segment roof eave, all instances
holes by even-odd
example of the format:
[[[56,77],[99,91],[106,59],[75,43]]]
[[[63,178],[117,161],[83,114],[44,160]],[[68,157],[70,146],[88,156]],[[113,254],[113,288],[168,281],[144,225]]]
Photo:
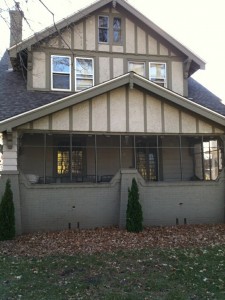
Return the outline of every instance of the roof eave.
[[[215,112],[196,103],[184,97],[154,83],[143,77],[132,72],[125,74],[113,79],[78,93],[61,99],[51,103],[8,119],[0,122],[0,132],[10,130],[23,124],[56,112],[63,109],[67,108],[71,106],[95,97],[102,94],[125,85],[129,84],[131,89],[136,85],[144,89],[149,92],[161,97],[180,107],[199,115],[216,123],[220,125],[225,126],[225,117],[220,114]]]

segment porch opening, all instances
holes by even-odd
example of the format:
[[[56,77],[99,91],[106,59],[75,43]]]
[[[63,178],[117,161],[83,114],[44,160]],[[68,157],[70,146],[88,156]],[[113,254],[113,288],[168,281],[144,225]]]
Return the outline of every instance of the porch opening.
[[[181,135],[130,135],[84,134],[34,133],[27,132],[20,135],[19,142],[18,162],[20,170],[25,174],[35,175],[33,183],[45,184],[54,183],[89,182],[96,183],[109,182],[120,169],[132,168],[137,169],[146,182],[155,181],[180,181],[203,180],[216,180],[222,170],[224,164],[223,151],[223,144],[219,136]]]

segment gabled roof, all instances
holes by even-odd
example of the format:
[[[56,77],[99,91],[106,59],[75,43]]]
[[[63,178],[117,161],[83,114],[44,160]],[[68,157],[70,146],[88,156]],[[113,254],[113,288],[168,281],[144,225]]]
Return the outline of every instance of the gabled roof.
[[[141,76],[135,73],[131,72],[113,79],[88,89],[53,102],[40,107],[18,115],[0,122],[0,132],[14,128],[23,124],[45,116],[56,112],[98,96],[102,94],[125,85],[129,85],[131,88],[136,87],[161,97],[172,104],[178,105],[178,106],[201,116],[219,124],[225,127],[225,117],[196,103],[177,94],[156,84]]]
[[[18,52],[30,47],[44,39],[50,35],[54,34],[61,30],[65,28],[70,24],[78,22],[89,15],[109,4],[112,3],[113,7],[117,6],[121,8],[127,12],[132,16],[138,19],[142,22],[149,28],[159,35],[181,52],[186,56],[188,60],[192,61],[193,67],[192,74],[198,69],[205,69],[205,62],[191,51],[167,33],[133,7],[127,1],[123,0],[100,0],[70,16],[57,23],[57,24],[47,28],[39,32],[27,39],[9,48],[9,53],[10,57],[16,57]]]

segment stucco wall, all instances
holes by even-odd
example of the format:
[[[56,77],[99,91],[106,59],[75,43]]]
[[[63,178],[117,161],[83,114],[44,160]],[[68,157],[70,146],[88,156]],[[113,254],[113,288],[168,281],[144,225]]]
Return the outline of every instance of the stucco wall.
[[[192,113],[185,112],[165,101],[155,97],[153,94],[144,94],[140,89],[126,89],[126,87],[121,87],[81,103],[74,105],[71,109],[71,114],[69,108],[57,112],[49,116],[49,120],[42,118],[35,121],[31,124],[25,124],[19,127],[22,129],[32,128],[33,129],[84,131],[115,132],[123,132],[168,133],[173,133],[210,134],[223,132],[217,125],[206,121],[202,118],[196,116]]]
[[[33,66],[32,70],[33,88],[43,89],[46,88],[46,54],[43,52],[33,52]]]
[[[100,11],[95,15],[91,15],[72,26],[63,30],[60,35],[52,37],[48,40],[41,42],[39,49],[32,52],[32,67],[28,69],[29,89],[37,89],[46,90],[51,89],[51,68],[50,55],[63,55],[70,56],[73,64],[74,56],[87,57],[92,57],[94,60],[94,70],[95,68],[94,81],[95,84],[111,79],[127,72],[128,66],[128,61],[141,61],[145,62],[146,77],[149,78],[149,62],[154,61],[165,62],[167,66],[168,87],[178,93],[184,95],[183,66],[183,59],[179,53],[172,53],[171,46],[163,41],[162,37],[153,35],[150,30],[148,31],[143,27],[141,23],[136,23],[129,17],[118,12],[114,12],[107,8],[108,12]],[[109,18],[109,41],[106,43],[99,43],[98,38],[98,16],[106,14]],[[112,22],[114,16],[121,17],[122,26],[121,31],[122,39],[120,43],[114,43],[112,39],[113,35]],[[74,75],[72,69],[72,90],[74,90]],[[72,52],[77,53],[72,56]]]

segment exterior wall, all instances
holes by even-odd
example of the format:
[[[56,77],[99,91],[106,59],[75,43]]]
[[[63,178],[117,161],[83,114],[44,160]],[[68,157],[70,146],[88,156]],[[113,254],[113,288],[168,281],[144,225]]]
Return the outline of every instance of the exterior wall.
[[[10,171],[16,171],[18,170],[17,161],[17,133],[15,130],[12,134],[12,147],[10,150],[7,146],[8,142],[7,141],[7,136],[5,135],[3,135],[3,153],[2,157],[3,161],[3,166],[2,170],[7,172]]]
[[[28,75],[28,89],[51,90],[51,68],[50,55],[66,55],[71,57],[73,63],[74,57],[71,53],[76,53],[75,55],[81,57],[90,57],[94,59],[94,84],[100,83],[125,73],[128,71],[128,61],[140,61],[145,62],[146,76],[149,79],[149,62],[154,61],[165,62],[167,65],[167,76],[168,80],[167,87],[184,96],[183,62],[184,58],[180,52],[176,51],[160,37],[152,33],[149,28],[148,32],[140,21],[136,23],[128,15],[122,14],[118,11],[109,8],[98,12],[96,15],[90,15],[72,26],[62,31],[60,36],[55,36],[40,43],[37,48],[30,52]],[[110,38],[109,43],[98,43],[98,15],[105,15],[109,16],[110,22]],[[112,20],[115,15],[121,17],[122,25],[121,34],[122,32],[122,41],[118,44],[113,43],[112,38]],[[72,66],[72,76],[71,74],[72,89],[75,93],[74,71]]]
[[[145,183],[136,170],[128,169],[118,173],[110,183],[104,184],[92,184],[60,185],[55,184],[42,186],[29,184],[21,173],[20,178],[21,207],[22,227],[22,232],[57,230],[67,229],[70,225],[72,229],[81,228],[90,228],[102,226],[108,226],[119,225],[121,228],[125,226],[126,207],[128,196],[128,189],[131,185],[132,180],[135,176],[139,186],[140,202],[142,206],[145,226],[160,226],[175,225],[178,219],[179,224],[218,223],[224,223],[224,175],[216,182],[201,182],[149,183]]]
[[[118,224],[119,207],[119,193],[120,187],[119,182],[119,178],[114,178],[113,182],[109,184],[101,184],[100,186],[92,184],[82,185],[49,185],[41,186],[28,184],[25,178],[21,174],[20,178],[21,182],[20,188],[21,192],[22,222],[23,233],[36,231],[59,230],[68,229],[70,223],[71,228],[75,230],[78,226],[81,228],[92,228],[96,227],[116,225]]]
[[[144,224],[148,226],[159,226],[176,225],[176,219],[178,219],[179,224],[184,224],[186,219],[187,224],[222,223],[224,222],[224,174],[219,181],[213,182],[191,182],[148,184],[140,180],[139,190],[140,194],[141,203],[143,207],[144,220]]]
[[[43,52],[33,52],[33,67],[32,72],[33,84],[33,88],[42,89],[46,88],[46,54]]]
[[[201,134],[210,134],[217,133],[222,134],[223,130],[216,124],[207,122],[202,118],[182,110],[150,94],[145,94],[140,90],[121,87],[76,105],[53,114],[51,116],[39,119],[27,124],[20,126],[20,129],[28,129],[41,130],[39,129],[66,131],[113,132],[128,132],[133,133],[137,132],[152,133]]]

